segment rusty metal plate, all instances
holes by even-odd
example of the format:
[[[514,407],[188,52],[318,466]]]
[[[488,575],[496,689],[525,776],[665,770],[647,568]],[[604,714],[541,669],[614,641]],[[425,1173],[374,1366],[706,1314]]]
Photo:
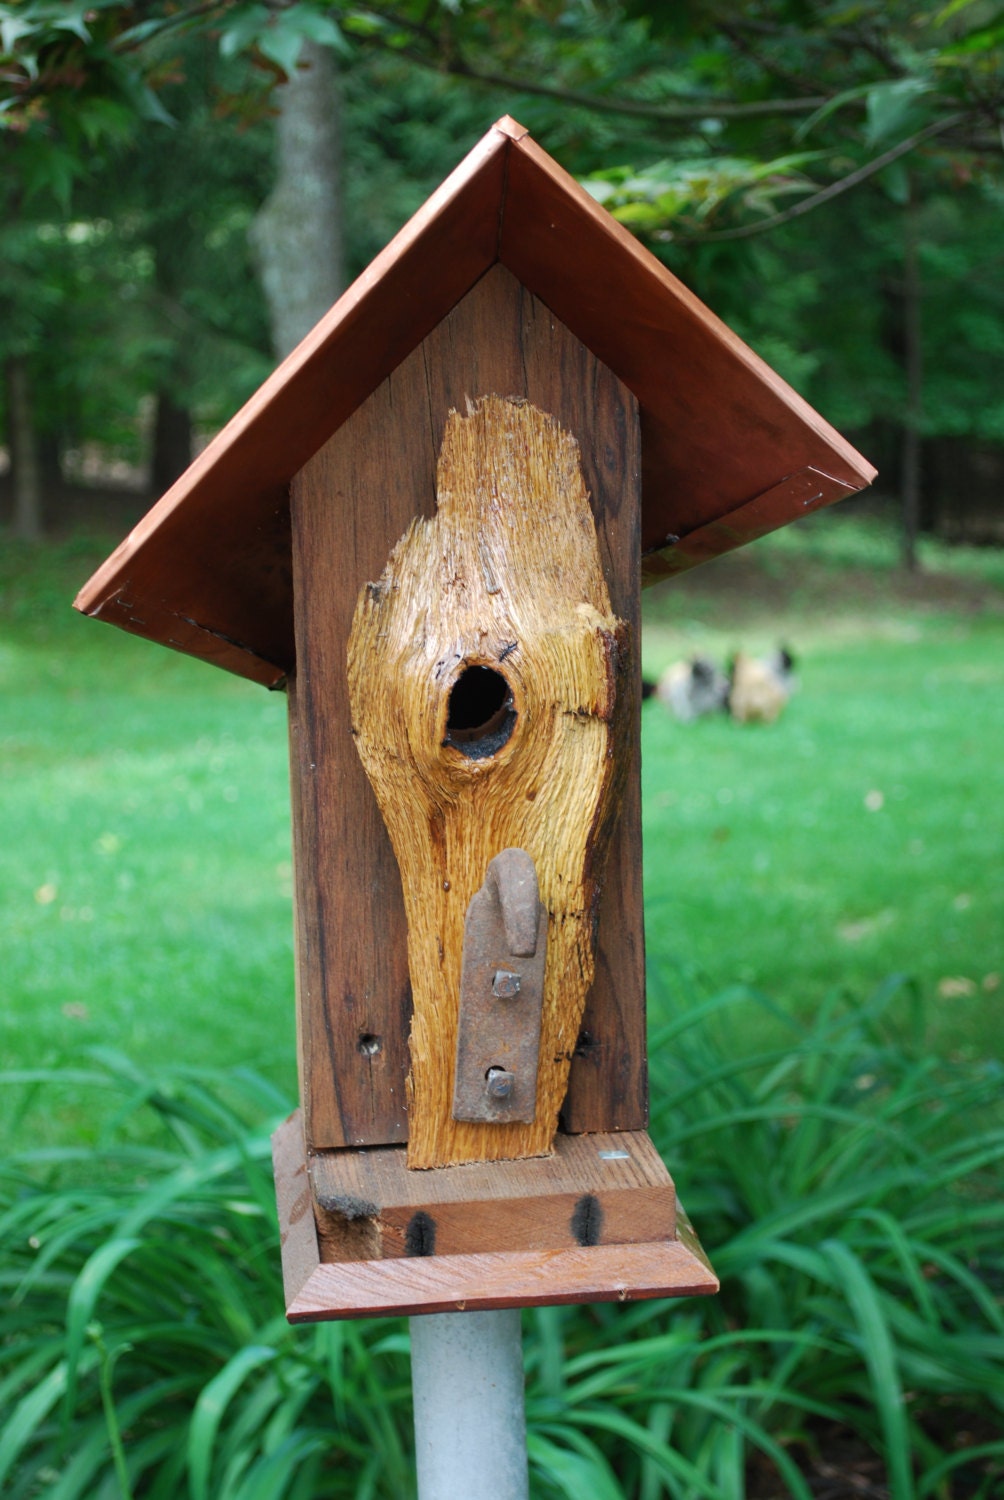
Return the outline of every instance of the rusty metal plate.
[[[483,886],[471,899],[465,919],[456,1064],[452,1116],[464,1122],[529,1123],[535,1118],[537,1074],[548,914],[541,902],[533,859],[522,849],[507,849],[490,861]]]

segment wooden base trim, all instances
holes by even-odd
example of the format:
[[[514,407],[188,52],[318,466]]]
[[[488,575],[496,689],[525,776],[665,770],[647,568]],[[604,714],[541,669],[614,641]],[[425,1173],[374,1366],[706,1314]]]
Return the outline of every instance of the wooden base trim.
[[[624,1301],[711,1294],[718,1290],[718,1281],[698,1258],[678,1240],[645,1245],[599,1246],[547,1252],[493,1252],[464,1255],[319,1265],[287,1308],[287,1319],[293,1323],[361,1317],[611,1301]]]
[[[321,1260],[327,1262],[500,1251],[558,1250],[607,1244],[651,1243],[676,1237],[675,1190],[671,1177],[645,1131],[556,1137],[553,1154],[525,1160],[467,1164],[419,1171],[407,1168],[404,1147],[308,1153],[308,1165]]]
[[[601,1244],[554,1249],[510,1250],[322,1262],[309,1182],[301,1116],[299,1110],[274,1133],[273,1150],[287,1318],[294,1323],[349,1318],[606,1301],[623,1301],[712,1294],[719,1284],[679,1206],[680,1236],[643,1243]]]

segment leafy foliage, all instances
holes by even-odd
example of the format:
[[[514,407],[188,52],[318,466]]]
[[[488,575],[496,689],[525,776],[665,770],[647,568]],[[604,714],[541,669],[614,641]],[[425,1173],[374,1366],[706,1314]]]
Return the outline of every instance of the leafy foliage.
[[[741,1058],[731,1042],[768,1002],[737,989],[663,1022],[657,1038],[656,1132],[724,1280],[720,1298],[705,1302],[542,1310],[527,1315],[529,1451],[538,1496],[732,1497],[744,1493],[747,1472],[772,1472],[774,1491],[807,1500],[815,1462],[834,1429],[850,1435],[881,1460],[896,1500],[964,1493],[989,1497],[1003,1470],[1001,1346],[1003,1341],[1000,1068],[984,1064],[944,1070],[922,1052],[923,1015],[915,1015],[915,1045],[902,1049],[889,1012],[905,999],[891,983],[860,1009],[833,999],[809,1028],[790,1025],[786,1044]],[[67,1149],[20,1153],[3,1170],[0,1383],[9,1417],[0,1432],[0,1480],[13,1500],[44,1491],[53,1497],[178,1496],[219,1500],[340,1495],[402,1496],[412,1484],[407,1336],[397,1321],[287,1328],[282,1316],[266,1127],[287,1107],[260,1078],[171,1069],[140,1076],[122,1056],[102,1051],[88,1065],[92,1084],[121,1091],[122,1111],[94,1154]],[[7,1091],[40,1084],[39,1105],[62,1084],[58,1074],[5,1077]]]
[[[137,450],[136,399],[162,393],[213,427],[252,390],[268,365],[265,320],[244,236],[270,185],[270,119],[276,85],[296,70],[305,42],[331,47],[339,60],[345,101],[347,262],[358,272],[498,112],[514,111],[595,194],[836,423],[861,433],[883,462],[907,425],[931,436],[1001,441],[1004,343],[998,239],[1004,26],[986,4],[939,4],[774,0],[761,5],[658,7],[641,0],[512,0],[488,7],[464,3],[216,0],[193,6],[120,0],[8,0],[0,5],[0,152],[7,162],[7,220],[34,234],[28,282],[1,288],[0,356],[29,358],[40,427],[64,448],[84,436]],[[84,298],[86,333],[79,328],[59,236],[85,223],[101,236],[106,316],[99,333],[96,302]],[[908,389],[904,353],[906,236],[919,239],[924,385]],[[60,343],[69,350],[54,384],[46,352]],[[113,334],[120,360],[101,358]]]

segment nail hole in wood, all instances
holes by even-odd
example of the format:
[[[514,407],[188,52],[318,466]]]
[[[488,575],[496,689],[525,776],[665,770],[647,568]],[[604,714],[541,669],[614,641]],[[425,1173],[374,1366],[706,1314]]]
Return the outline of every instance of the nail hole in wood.
[[[382,1040],[379,1036],[369,1033],[361,1033],[357,1042],[357,1049],[362,1055],[371,1057],[378,1055],[382,1049]]]
[[[574,1051],[574,1056],[595,1061],[600,1047],[600,1042],[589,1030],[584,1028],[579,1033]]]
[[[465,668],[451,690],[448,704],[446,742],[468,758],[479,759],[494,755],[510,739],[517,717],[509,684],[501,674],[488,667],[472,665]]]

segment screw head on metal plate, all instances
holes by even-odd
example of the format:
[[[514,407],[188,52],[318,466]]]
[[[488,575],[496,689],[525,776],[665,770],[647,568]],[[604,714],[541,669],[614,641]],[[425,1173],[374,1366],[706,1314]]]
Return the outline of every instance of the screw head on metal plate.
[[[513,1072],[497,1067],[490,1067],[486,1074],[487,1092],[491,1098],[501,1100],[508,1099],[512,1092],[515,1082],[515,1076]]]

